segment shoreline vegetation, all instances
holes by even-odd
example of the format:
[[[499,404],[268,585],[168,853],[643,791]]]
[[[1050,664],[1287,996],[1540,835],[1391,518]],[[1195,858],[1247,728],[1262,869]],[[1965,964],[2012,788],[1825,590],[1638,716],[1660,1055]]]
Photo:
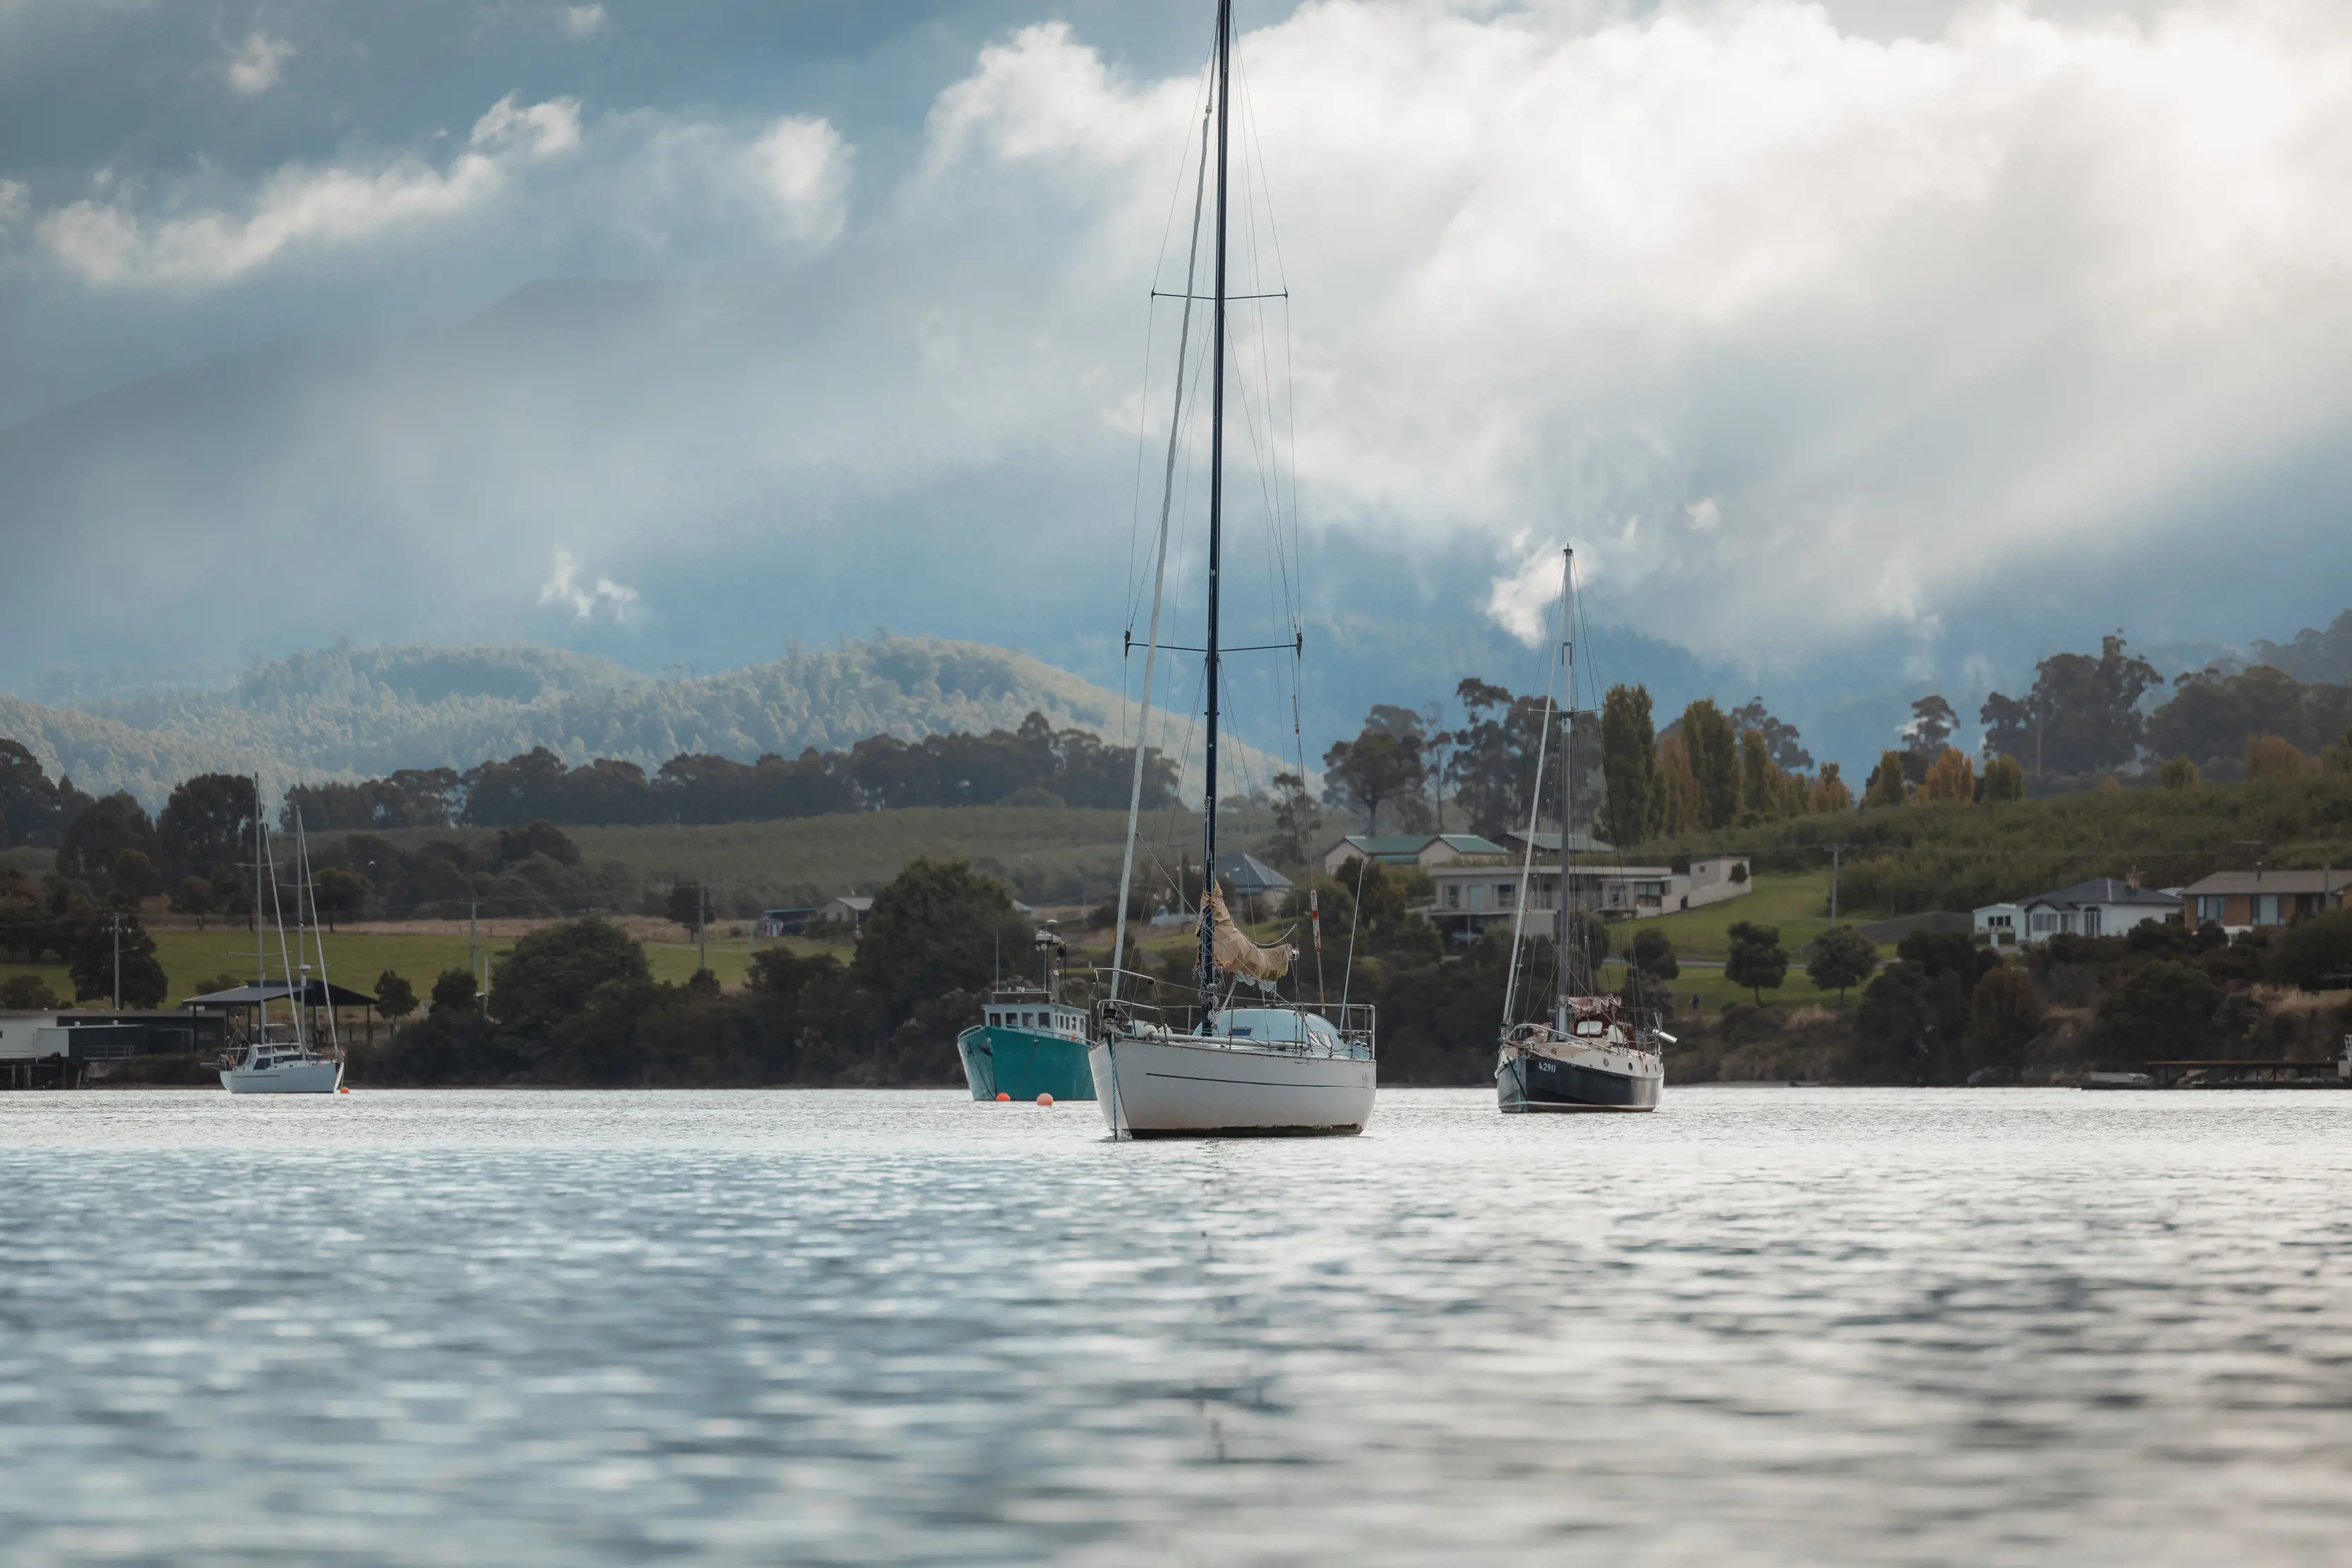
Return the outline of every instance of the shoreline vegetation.
[[[1932,695],[1855,793],[1759,699],[1727,709],[1703,698],[1660,728],[1645,689],[1620,685],[1574,724],[1577,826],[1634,863],[1685,867],[1693,856],[1743,856],[1754,873],[1748,894],[1711,909],[1570,930],[1603,978],[1666,1014],[1669,1080],[1947,1084],[2061,1082],[2165,1058],[2315,1059],[2352,1023],[2352,1009],[2324,988],[2352,973],[2352,914],[2327,913],[2236,937],[2177,923],[1998,952],[1950,933],[1873,942],[1855,924],[1905,913],[1967,909],[2096,875],[2173,887],[2225,867],[2352,867],[2352,690],[2263,667],[2184,675],[2162,702],[2153,671],[2110,636],[2098,653],[2045,659],[2025,696],[1987,698],[1984,758],[1951,747],[1958,716]],[[1026,969],[1037,920],[1060,919],[1080,1004],[1108,943],[1129,752],[1033,717],[1018,728],[744,763],[686,755],[653,773],[601,761],[569,768],[551,754],[297,789],[341,981],[382,989],[393,1033],[353,1045],[353,1083],[898,1086],[960,1082],[953,1041],[996,977]],[[1234,841],[1292,877],[1286,898],[1249,912],[1252,935],[1307,948],[1309,891],[1323,912],[1322,987],[1379,1008],[1385,1083],[1489,1082],[1508,936],[1447,943],[1429,920],[1430,880],[1416,865],[1319,869],[1341,831],[1505,833],[1529,818],[1533,757],[1562,740],[1541,699],[1468,679],[1456,688],[1457,716],[1383,706],[1323,754],[1321,779],[1284,771],[1232,802]],[[237,861],[260,806],[250,779],[207,774],[183,782],[152,821],[127,794],[92,800],[0,740],[0,1007],[111,996],[119,927],[122,1001],[153,1007],[250,971],[250,872]],[[1197,820],[1173,799],[1174,768],[1150,755],[1131,966],[1178,981],[1191,966]],[[803,893],[871,892],[864,931],[761,941],[748,921],[797,873]],[[1549,931],[1528,938],[1537,975],[1551,964]]]

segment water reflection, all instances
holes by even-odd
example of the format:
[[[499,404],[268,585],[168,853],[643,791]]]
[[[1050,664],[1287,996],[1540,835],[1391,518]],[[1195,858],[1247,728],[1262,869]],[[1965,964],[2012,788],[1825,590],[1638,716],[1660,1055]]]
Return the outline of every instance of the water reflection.
[[[373,1094],[288,1103],[163,1093],[0,1096],[0,1532],[14,1563],[814,1562],[2334,1562],[2351,1515],[2345,1186],[2352,1095],[1683,1090],[1654,1117],[1501,1120],[1486,1094],[1389,1091],[1361,1139],[1111,1145],[1089,1107],[982,1106],[949,1093]]]

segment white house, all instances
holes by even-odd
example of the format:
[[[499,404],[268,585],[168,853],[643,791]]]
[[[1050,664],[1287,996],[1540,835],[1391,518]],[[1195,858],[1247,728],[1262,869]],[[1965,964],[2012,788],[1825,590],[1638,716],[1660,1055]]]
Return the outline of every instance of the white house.
[[[845,924],[853,927],[861,927],[874,903],[873,896],[845,894],[833,899],[817,907],[809,919],[809,924]]]
[[[1689,871],[1678,873],[1666,866],[1613,865],[1571,862],[1570,873],[1577,904],[1612,919],[1638,919],[1692,909],[1741,896],[1753,890],[1746,856],[1718,856],[1692,862]],[[1489,927],[1510,921],[1517,914],[1520,863],[1506,854],[1454,861],[1430,870],[1435,890],[1434,900],[1421,912],[1454,941],[1467,944]],[[1527,915],[1549,919],[1558,907],[1559,872],[1558,862],[1538,861],[1528,870]]]
[[[1996,946],[2037,945],[2061,933],[2093,936],[2118,935],[2140,924],[2179,918],[2183,900],[2179,893],[2142,889],[2124,879],[2095,878],[2016,902],[1992,904],[1975,909],[1972,920],[1974,933]]]

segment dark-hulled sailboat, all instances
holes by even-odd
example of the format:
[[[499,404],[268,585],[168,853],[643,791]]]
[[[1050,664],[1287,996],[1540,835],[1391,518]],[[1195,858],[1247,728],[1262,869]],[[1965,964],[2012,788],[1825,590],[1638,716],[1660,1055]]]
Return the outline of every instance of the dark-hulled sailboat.
[[[1577,906],[1571,854],[1574,776],[1573,549],[1564,551],[1559,668],[1566,674],[1566,721],[1560,725],[1559,791],[1561,852],[1555,906],[1552,988],[1543,1017],[1516,1019],[1522,947],[1520,942],[1541,792],[1542,748],[1551,732],[1549,696],[1537,769],[1515,918],[1510,973],[1496,1075],[1499,1110],[1506,1113],[1599,1110],[1647,1111],[1657,1107],[1663,1082],[1663,1047],[1672,1040],[1655,1027],[1635,991],[1633,1000],[1601,992]],[[1638,986],[1638,971],[1628,969],[1632,984]]]

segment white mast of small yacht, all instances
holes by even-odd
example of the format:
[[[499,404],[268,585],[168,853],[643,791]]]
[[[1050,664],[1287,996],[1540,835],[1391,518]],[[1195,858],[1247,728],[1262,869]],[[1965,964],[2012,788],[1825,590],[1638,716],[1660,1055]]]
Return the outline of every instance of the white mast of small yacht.
[[[287,977],[289,1003],[292,1012],[297,1051],[304,1050],[305,1040],[301,1007],[293,993],[296,961],[287,949],[283,910],[273,857],[268,852],[268,834],[264,828],[262,840],[273,918],[278,927],[282,969]],[[299,925],[300,915],[298,888],[297,913],[298,927],[297,948],[299,944]],[[261,1004],[263,1019],[266,1026],[266,995]],[[264,985],[266,992],[266,964],[265,960]],[[257,800],[257,815],[260,810]]]
[[[1144,768],[1167,562],[1175,463],[1179,448],[1190,326],[1195,290],[1200,224],[1207,166],[1209,117],[1204,109],[1201,156],[1196,180],[1196,194],[1180,328],[1176,382],[1163,477],[1163,495],[1158,523],[1152,601],[1133,758],[1128,830],[1117,907],[1108,997],[1115,1002],[1119,995]]]
[[[1564,1036],[1568,1030],[1568,1001],[1575,977],[1570,940],[1578,938],[1577,953],[1581,951],[1581,934],[1575,932],[1571,916],[1570,841],[1573,814],[1573,730],[1576,710],[1572,592],[1572,548],[1566,548],[1563,563],[1561,663],[1564,680],[1559,755],[1559,880],[1556,906],[1554,1028]]]
[[[1559,661],[1551,661],[1530,792],[1528,830],[1523,847],[1522,865],[1515,903],[1511,952],[1507,973],[1504,1026],[1507,1030],[1515,1017],[1516,992],[1537,827],[1539,818],[1541,789],[1554,711]],[[1560,875],[1555,901],[1564,904],[1568,893],[1566,836],[1563,829],[1560,861]],[[1564,569],[1563,591],[1560,602],[1561,637],[1554,645],[1556,649],[1566,647],[1568,632],[1567,585]],[[1572,707],[1572,684],[1568,695]]]
[[[319,980],[326,1003],[328,1043],[331,1050],[340,1046],[323,938],[323,923],[319,917],[315,896],[315,885],[307,854],[307,835],[299,805],[293,809],[298,865],[298,925],[300,917],[299,906],[303,896],[309,896],[311,918],[311,945],[317,954]],[[302,988],[304,1006],[309,1002],[307,962]]]

